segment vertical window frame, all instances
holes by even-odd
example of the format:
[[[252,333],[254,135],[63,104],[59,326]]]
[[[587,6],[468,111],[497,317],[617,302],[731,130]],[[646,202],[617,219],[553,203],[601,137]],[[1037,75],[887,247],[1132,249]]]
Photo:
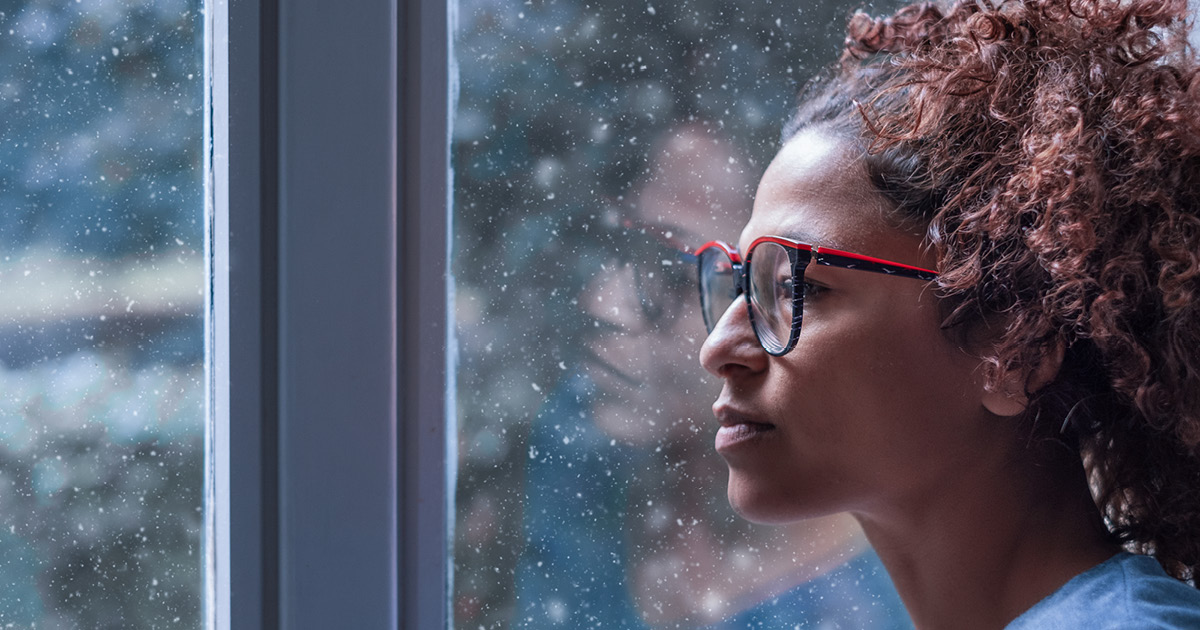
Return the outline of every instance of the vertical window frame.
[[[453,591],[450,553],[452,540],[454,478],[457,471],[455,411],[455,347],[453,319],[453,280],[448,269],[451,254],[452,170],[450,156],[451,127],[457,99],[457,69],[453,62],[452,47],[457,0],[405,0],[400,3],[400,105],[398,181],[401,204],[400,242],[400,318],[401,432],[400,619],[402,628],[449,628],[452,621],[451,598]]]
[[[449,324],[449,117],[453,100],[449,49],[453,3],[425,0],[356,6],[252,0],[214,0],[209,7],[211,163],[210,437],[207,628],[449,627],[449,531],[452,482],[452,328]]]

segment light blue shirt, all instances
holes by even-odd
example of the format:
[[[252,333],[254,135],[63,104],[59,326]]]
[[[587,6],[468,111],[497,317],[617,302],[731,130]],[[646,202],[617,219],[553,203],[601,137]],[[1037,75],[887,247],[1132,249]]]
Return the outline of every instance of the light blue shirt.
[[[1153,557],[1122,552],[1071,580],[1010,623],[1005,630],[1200,630],[1200,591],[1167,575]]]

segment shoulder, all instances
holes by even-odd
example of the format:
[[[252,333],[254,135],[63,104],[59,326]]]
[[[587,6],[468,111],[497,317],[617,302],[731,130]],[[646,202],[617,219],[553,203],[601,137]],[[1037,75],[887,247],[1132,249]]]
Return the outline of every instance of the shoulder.
[[[1167,575],[1152,557],[1121,552],[1107,561],[1076,577],[1008,625],[1006,630],[1191,630],[1200,628],[1200,591]]]

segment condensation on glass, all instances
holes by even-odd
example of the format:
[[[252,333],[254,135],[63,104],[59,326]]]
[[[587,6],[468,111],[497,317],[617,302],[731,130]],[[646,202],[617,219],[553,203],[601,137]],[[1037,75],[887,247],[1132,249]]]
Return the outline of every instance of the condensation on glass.
[[[0,10],[0,303],[0,625],[6,628],[196,628],[202,623],[203,563],[204,362],[203,21],[201,0],[78,0],[6,3]]]
[[[736,241],[799,87],[837,57],[847,18],[863,3],[694,0],[534,1],[458,0],[455,51],[462,78],[452,137],[455,194],[453,256],[459,360],[457,404],[458,448],[452,606],[455,628],[911,628],[881,566],[855,527],[838,517],[772,529],[749,525],[733,514],[725,498],[725,467],[711,446],[716,427],[709,408],[720,386],[698,368],[697,354],[704,335],[693,268],[681,262],[677,250],[713,239]]]

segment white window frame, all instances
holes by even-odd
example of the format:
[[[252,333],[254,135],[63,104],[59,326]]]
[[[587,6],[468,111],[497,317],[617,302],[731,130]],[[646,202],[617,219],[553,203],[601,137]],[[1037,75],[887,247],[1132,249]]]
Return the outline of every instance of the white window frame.
[[[287,2],[276,0],[210,0],[207,55],[214,70],[209,84],[211,197],[210,404],[209,540],[206,627],[219,629],[446,628],[450,622],[448,562],[453,481],[453,343],[449,304],[449,125],[454,81],[450,55],[453,3],[442,0],[391,0],[375,3]]]

